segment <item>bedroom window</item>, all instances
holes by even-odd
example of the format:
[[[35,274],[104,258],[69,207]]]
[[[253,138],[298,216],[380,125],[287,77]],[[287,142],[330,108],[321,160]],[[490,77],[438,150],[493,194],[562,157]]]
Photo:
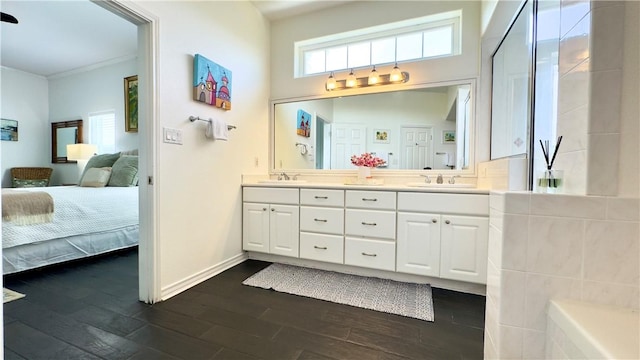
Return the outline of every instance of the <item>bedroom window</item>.
[[[105,111],[103,112],[89,113],[89,143],[96,145],[98,148],[98,154],[115,153],[115,111]]]
[[[322,74],[334,71],[344,71],[354,68],[368,67],[373,65],[390,64],[408,61],[418,61],[432,58],[452,56],[460,54],[462,10],[456,10],[367,28],[300,41],[294,43],[294,55],[295,77],[301,77]]]

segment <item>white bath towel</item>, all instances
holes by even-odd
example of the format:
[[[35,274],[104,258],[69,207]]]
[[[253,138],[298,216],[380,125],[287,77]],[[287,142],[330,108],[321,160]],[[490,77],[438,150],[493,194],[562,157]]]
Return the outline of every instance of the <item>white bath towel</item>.
[[[223,120],[215,119],[210,119],[207,127],[206,136],[207,138],[211,138],[215,140],[224,140],[224,141],[228,140],[228,128],[227,124]]]

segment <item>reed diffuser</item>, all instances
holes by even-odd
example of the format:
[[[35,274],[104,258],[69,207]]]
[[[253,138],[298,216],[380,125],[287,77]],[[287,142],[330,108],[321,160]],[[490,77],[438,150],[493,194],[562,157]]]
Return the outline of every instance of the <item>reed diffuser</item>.
[[[540,140],[540,143],[546,163],[546,169],[538,178],[538,191],[543,192],[555,193],[562,187],[562,170],[554,170],[553,167],[563,136],[559,136],[553,150],[553,154],[551,155],[549,139],[544,141]]]

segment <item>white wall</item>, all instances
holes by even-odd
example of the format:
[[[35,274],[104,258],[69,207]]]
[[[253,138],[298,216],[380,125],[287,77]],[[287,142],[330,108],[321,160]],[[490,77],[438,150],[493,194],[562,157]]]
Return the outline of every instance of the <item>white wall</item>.
[[[88,117],[90,113],[104,111],[115,111],[116,119],[116,151],[124,151],[138,148],[138,133],[126,133],[124,117],[124,77],[137,74],[136,59],[126,61],[90,70],[75,73],[61,77],[56,77],[49,80],[49,118],[51,122],[65,121],[83,119],[83,138],[85,143],[89,143],[90,126]],[[76,163],[71,164],[53,164],[54,172],[52,176],[52,184],[78,183]]]
[[[2,67],[0,73],[1,90],[0,107],[0,117],[4,119],[18,120],[18,141],[1,141],[0,143],[2,187],[11,187],[10,168],[15,167],[51,167],[50,127],[48,119],[48,87],[46,78],[28,73]]]
[[[243,258],[241,246],[241,174],[250,172],[266,174],[268,149],[269,41],[269,24],[251,3],[243,1],[203,2],[149,2],[141,1],[136,4],[157,17],[159,26],[158,67],[159,76],[157,85],[158,101],[157,132],[155,140],[156,158],[157,223],[156,233],[160,256],[160,279],[163,299],[185,289],[215,273],[216,269]],[[226,111],[192,100],[193,55],[198,53],[232,71],[232,110]],[[212,141],[205,138],[205,123],[199,122],[191,123],[188,119],[190,115],[219,118],[238,127],[230,132],[229,141]],[[162,127],[178,129],[183,131],[183,145],[173,145],[162,142]],[[258,167],[254,167],[254,158],[258,158]]]

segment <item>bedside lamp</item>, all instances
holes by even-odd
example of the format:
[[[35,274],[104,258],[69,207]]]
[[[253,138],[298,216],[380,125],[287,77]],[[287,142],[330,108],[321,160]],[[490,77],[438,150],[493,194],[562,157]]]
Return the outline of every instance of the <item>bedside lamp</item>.
[[[78,182],[80,179],[89,159],[97,152],[97,146],[95,145],[79,143],[80,144],[71,144],[67,145],[67,160],[73,161],[77,161],[78,173]]]

